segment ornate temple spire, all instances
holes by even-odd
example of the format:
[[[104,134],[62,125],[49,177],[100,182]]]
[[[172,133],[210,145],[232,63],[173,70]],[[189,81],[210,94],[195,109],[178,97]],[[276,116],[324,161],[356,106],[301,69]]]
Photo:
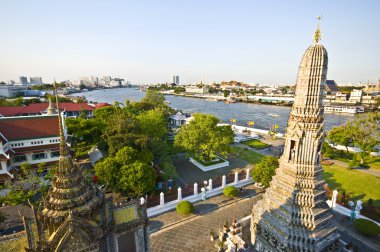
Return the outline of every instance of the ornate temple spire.
[[[321,165],[321,148],[324,141],[324,133],[323,129],[324,121],[323,93],[326,80],[328,61],[327,50],[319,43],[320,37],[319,24],[314,37],[314,43],[307,49],[302,58],[299,68],[296,86],[295,97],[285,134],[285,142],[283,154],[279,160],[279,167],[264,195],[262,200],[253,206],[251,226],[251,239],[257,251],[335,251],[339,236],[331,222],[332,215],[326,201],[325,191],[323,187],[324,182],[322,178],[323,169]]]
[[[61,114],[60,115],[58,96],[56,86],[56,82],[54,82],[55,95],[56,99],[56,105],[58,113],[59,130],[60,138],[60,156],[57,170],[56,170],[52,179],[52,185],[49,191],[46,199],[42,205],[41,213],[40,213],[43,223],[49,226],[50,233],[54,233],[58,229],[60,225],[70,214],[75,217],[88,216],[101,204],[101,198],[100,194],[97,194],[97,189],[87,182],[83,175],[81,168],[74,164],[65,139]]]
[[[53,105],[53,103],[51,99],[51,98],[50,94],[48,98],[49,105],[47,109],[47,115],[51,115],[56,114],[56,110]]]
[[[56,82],[54,80],[54,89],[56,101],[56,106],[58,114],[59,127],[60,141],[60,156],[62,157],[66,157],[69,155],[69,151],[67,145],[64,134],[64,132],[62,124],[62,119],[59,107],[59,99],[57,90],[56,86]]]
[[[318,21],[317,28],[314,34],[314,42],[317,43],[321,40],[321,36],[320,25],[321,16],[319,16],[317,17]]]

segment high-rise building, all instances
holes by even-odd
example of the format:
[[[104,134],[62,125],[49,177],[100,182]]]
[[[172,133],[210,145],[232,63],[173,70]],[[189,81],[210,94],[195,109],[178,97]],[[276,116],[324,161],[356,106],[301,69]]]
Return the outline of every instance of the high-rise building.
[[[35,85],[39,85],[43,84],[42,79],[42,77],[30,77],[30,84]]]
[[[288,122],[283,155],[279,160],[280,165],[268,188],[260,201],[253,206],[251,224],[251,240],[257,251],[334,251],[339,248],[339,235],[331,222],[332,214],[326,202],[325,191],[323,187],[324,182],[322,178],[323,169],[321,165],[321,150],[324,139],[324,132],[323,128],[324,120],[324,110],[322,102],[328,64],[328,55],[326,49],[319,43],[320,37],[319,24],[314,36],[314,43],[308,48],[304,54],[299,68],[294,102]]]
[[[20,84],[23,85],[28,85],[29,84],[27,78],[28,77],[22,76],[20,78],[19,76],[20,82]]]
[[[173,83],[177,85],[179,85],[179,75],[173,75],[172,79],[172,83]]]

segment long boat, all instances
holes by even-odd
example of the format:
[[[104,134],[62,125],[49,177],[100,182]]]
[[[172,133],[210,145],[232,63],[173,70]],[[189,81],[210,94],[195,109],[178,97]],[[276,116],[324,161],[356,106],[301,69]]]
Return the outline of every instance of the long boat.
[[[347,113],[351,114],[362,113],[364,112],[364,107],[362,106],[351,106],[333,105],[326,105],[324,106],[325,112],[336,113]]]

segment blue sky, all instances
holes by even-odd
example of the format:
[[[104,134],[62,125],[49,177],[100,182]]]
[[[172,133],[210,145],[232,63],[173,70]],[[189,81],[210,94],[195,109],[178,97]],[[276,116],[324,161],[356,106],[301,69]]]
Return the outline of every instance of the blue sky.
[[[268,1],[238,0],[234,1],[212,0],[111,1],[81,0],[49,1],[31,0],[0,0],[0,80],[16,79],[20,76],[42,76],[45,81],[72,79],[90,75],[100,76],[107,75],[123,77],[133,82],[148,83],[170,81],[171,75],[179,73],[181,83],[188,83],[201,80],[207,81],[236,80],[255,83],[294,83],[302,54],[311,43],[316,24],[316,16],[322,15],[322,42],[329,54],[328,78],[340,82],[377,81],[380,76],[380,1]]]

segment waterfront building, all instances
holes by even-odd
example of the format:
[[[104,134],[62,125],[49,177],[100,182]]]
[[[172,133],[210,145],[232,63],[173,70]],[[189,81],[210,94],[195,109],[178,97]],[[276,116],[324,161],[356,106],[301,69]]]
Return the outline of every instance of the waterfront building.
[[[32,103],[27,106],[6,106],[0,107],[0,117],[28,116],[41,115],[47,114],[49,106],[49,103]],[[95,108],[91,106],[86,103],[74,103],[66,102],[59,104],[61,110],[62,110],[65,117],[76,117],[80,116],[82,111],[86,113],[88,118],[93,117],[93,111]],[[54,106],[56,105],[51,105]]]
[[[185,87],[186,93],[201,94],[205,94],[209,93],[209,87],[205,85],[201,87],[193,86],[187,86],[186,89]]]
[[[325,191],[323,187],[321,159],[321,150],[324,139],[324,111],[322,102],[328,64],[328,57],[326,49],[320,43],[320,31],[318,26],[314,36],[314,42],[304,53],[299,69],[294,103],[290,115],[285,135],[284,153],[279,160],[280,165],[261,200],[253,206],[251,224],[251,241],[257,251],[333,251],[339,248],[339,235],[331,222],[332,214],[326,202]]]
[[[353,89],[350,93],[349,102],[355,104],[360,104],[362,100],[362,95],[363,91],[359,89]]]
[[[1,85],[0,88],[0,97],[11,98],[18,96],[23,94],[26,89],[26,87],[19,86]]]
[[[325,91],[326,89],[326,94],[329,95],[335,95],[338,91],[339,93],[339,89],[335,81],[333,80],[326,80]]]
[[[39,85],[43,84],[42,79],[42,77],[30,77],[30,85]]]

